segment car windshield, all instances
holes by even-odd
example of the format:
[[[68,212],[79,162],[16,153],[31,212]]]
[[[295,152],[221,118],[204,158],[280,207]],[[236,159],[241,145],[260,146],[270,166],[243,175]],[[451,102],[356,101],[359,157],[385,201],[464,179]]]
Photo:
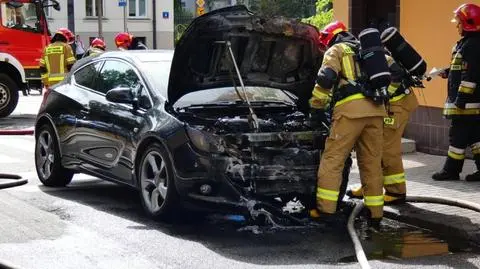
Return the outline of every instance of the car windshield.
[[[244,95],[241,87],[237,87],[238,94],[234,87],[221,87],[223,88],[218,88],[198,91],[192,92],[182,97],[174,104],[174,108],[180,108],[193,105],[220,104],[242,102]],[[282,103],[294,105],[294,96],[282,90],[268,87],[248,86],[246,87],[247,96],[251,102],[261,102]]]
[[[6,3],[1,3],[1,10],[3,10],[2,17],[2,25],[9,28],[27,31],[38,31],[39,24],[36,7],[36,4],[30,3],[24,3],[17,6]]]
[[[143,70],[153,84],[154,89],[156,93],[167,99],[167,90],[170,71],[171,61],[150,61],[148,62],[143,62]]]

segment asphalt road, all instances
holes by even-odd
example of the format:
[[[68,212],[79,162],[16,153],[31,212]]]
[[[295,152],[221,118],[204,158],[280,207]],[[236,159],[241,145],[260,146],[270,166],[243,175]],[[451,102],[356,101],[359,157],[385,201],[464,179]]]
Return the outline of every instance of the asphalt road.
[[[0,259],[7,260],[24,268],[76,268],[236,268],[359,268],[355,262],[353,248],[345,230],[298,229],[289,231],[275,230],[260,230],[224,220],[222,216],[207,216],[189,213],[181,216],[178,221],[166,222],[152,221],[143,215],[138,195],[135,191],[85,175],[76,175],[71,185],[65,188],[47,188],[42,186],[35,173],[33,158],[34,140],[32,136],[0,136],[0,173],[19,173],[30,181],[27,185],[0,191]],[[391,245],[402,246],[395,231],[396,224],[388,222],[384,229],[390,231],[381,234],[382,240],[378,240],[378,235],[365,235],[363,243],[368,253],[383,258],[370,261],[374,268],[480,268],[478,255],[466,252],[465,246],[450,245],[450,251],[459,252],[435,256],[399,259]],[[41,100],[39,96],[21,97],[21,104],[13,117],[33,118]],[[423,240],[414,240],[409,252],[419,255],[421,248],[413,248],[420,245],[431,250],[446,243],[427,237]],[[0,126],[23,127],[32,121],[12,121],[8,119],[0,119]],[[419,231],[412,231],[407,236],[418,235]],[[432,240],[441,244],[431,246]]]

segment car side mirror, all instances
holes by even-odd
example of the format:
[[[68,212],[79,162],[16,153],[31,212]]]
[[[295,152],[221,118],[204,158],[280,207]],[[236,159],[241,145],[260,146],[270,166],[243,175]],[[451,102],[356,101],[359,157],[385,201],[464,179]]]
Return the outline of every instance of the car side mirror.
[[[55,0],[52,0],[53,4],[53,8],[57,11],[60,11],[61,9],[59,2]]]
[[[106,94],[106,99],[111,102],[118,103],[131,104],[135,106],[138,102],[138,100],[134,97],[132,89],[128,87],[118,87],[108,91]]]
[[[48,1],[45,2],[43,6],[44,8],[52,6],[50,7],[53,7],[56,11],[60,11],[61,9],[59,2],[56,0],[49,0],[53,3],[52,4],[48,4]]]

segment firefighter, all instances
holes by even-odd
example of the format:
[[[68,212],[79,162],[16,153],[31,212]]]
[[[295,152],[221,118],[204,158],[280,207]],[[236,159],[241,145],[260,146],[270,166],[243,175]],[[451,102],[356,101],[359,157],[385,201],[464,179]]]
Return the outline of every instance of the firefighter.
[[[115,39],[115,43],[118,49],[121,50],[144,50],[148,49],[145,45],[132,35],[126,32],[121,32],[116,35]]]
[[[332,96],[334,100],[333,107],[332,123],[329,136],[326,141],[325,148],[322,155],[317,178],[316,202],[317,208],[310,211],[310,216],[315,219],[328,221],[334,219],[339,198],[339,192],[342,181],[342,172],[345,161],[354,147],[357,152],[357,160],[361,175],[361,179],[365,194],[364,198],[366,206],[369,210],[372,224],[379,224],[383,216],[383,190],[381,164],[382,140],[378,138],[383,136],[383,119],[386,115],[384,104],[374,103],[371,99],[367,99],[360,89],[358,79],[362,76],[356,56],[359,42],[346,28],[342,22],[336,21],[326,26],[321,33],[320,40],[328,49],[325,54],[310,101],[310,105],[313,110],[325,111],[329,106]]]
[[[54,85],[63,80],[65,75],[72,67],[76,60],[71,47],[67,42],[69,37],[68,30],[63,29],[59,29],[54,35],[51,40],[51,44],[44,49],[42,57],[40,61],[40,67],[42,74],[42,81],[46,89]]]
[[[384,200],[385,204],[395,204],[405,202],[406,194],[406,179],[402,159],[401,139],[410,115],[418,106],[418,100],[409,85],[405,70],[398,65],[391,57],[387,57],[387,59],[392,77],[392,82],[388,88],[389,98],[389,113],[388,117],[384,119],[382,164],[383,174],[383,182],[385,190]],[[347,191],[347,195],[353,198],[363,198],[363,187],[357,187]]]
[[[105,42],[101,39],[100,38],[97,38],[93,39],[90,45],[90,47],[85,54],[84,57],[92,56],[100,54],[104,52],[105,52],[106,48]]]
[[[480,115],[480,6],[473,4],[463,4],[454,11],[454,19],[451,21],[456,23],[458,31],[461,37],[454,48],[450,67],[443,76],[448,75],[448,95],[443,114],[452,121],[449,132],[449,140],[450,144],[445,164],[440,172],[435,173],[432,177],[435,180],[459,180],[465,157],[465,149],[470,146],[478,170],[480,170],[480,127],[479,123]],[[473,174],[466,176],[465,181],[480,181],[480,172],[478,171]]]

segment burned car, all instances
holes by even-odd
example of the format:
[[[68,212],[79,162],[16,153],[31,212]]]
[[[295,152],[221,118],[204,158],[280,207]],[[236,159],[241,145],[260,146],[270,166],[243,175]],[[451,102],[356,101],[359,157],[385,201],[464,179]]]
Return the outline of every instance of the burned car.
[[[317,44],[318,32],[314,27],[283,18],[265,19],[256,16],[241,5],[215,11],[195,19],[178,42],[175,51],[148,51],[107,52],[76,64],[65,80],[46,93],[35,126],[36,149],[35,154],[36,168],[40,180],[47,186],[65,186],[70,182],[74,173],[84,173],[131,186],[139,190],[145,210],[151,217],[164,217],[184,206],[198,206],[220,210],[237,210],[251,214],[260,208],[280,209],[290,201],[295,200],[310,208],[314,199],[317,172],[320,156],[328,130],[324,125],[310,121],[308,103],[322,56]],[[349,164],[345,169],[347,178]]]

